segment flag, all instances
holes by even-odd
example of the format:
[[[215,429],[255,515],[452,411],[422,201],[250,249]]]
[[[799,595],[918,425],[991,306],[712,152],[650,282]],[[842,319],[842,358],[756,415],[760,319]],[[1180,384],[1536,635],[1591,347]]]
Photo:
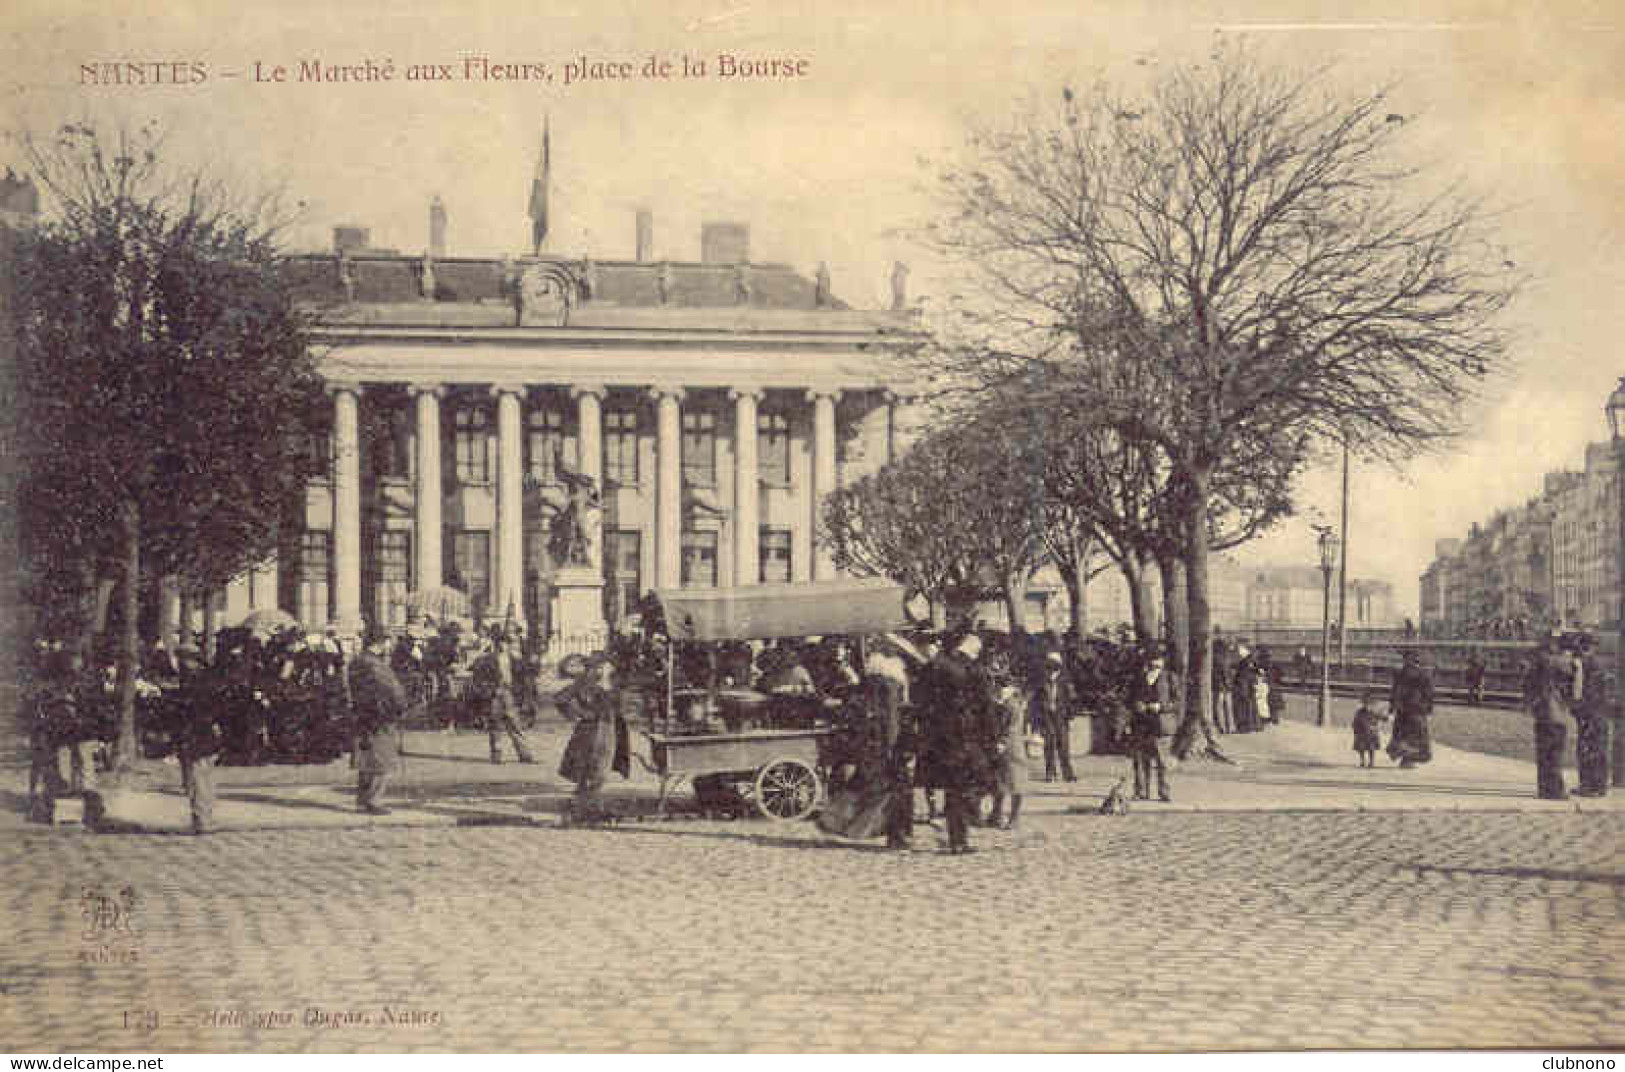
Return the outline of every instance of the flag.
[[[548,230],[548,190],[550,179],[550,133],[548,120],[544,118],[544,128],[541,157],[534,177],[530,196],[529,213],[532,223],[533,253],[539,254]]]

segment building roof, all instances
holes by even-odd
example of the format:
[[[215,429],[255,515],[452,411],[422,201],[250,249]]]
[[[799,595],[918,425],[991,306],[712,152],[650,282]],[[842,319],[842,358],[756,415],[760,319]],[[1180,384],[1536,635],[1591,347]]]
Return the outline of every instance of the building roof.
[[[659,310],[663,314],[682,309],[764,310],[839,313],[852,308],[831,294],[820,302],[817,284],[782,264],[726,264],[665,261],[588,261],[546,257],[511,261],[493,258],[449,258],[432,260],[434,299],[422,296],[422,256],[381,255],[368,252],[342,258],[335,254],[306,254],[288,258],[285,267],[296,300],[340,319],[376,320],[358,312],[344,316],[344,306],[464,306],[490,304],[512,309],[516,273],[537,262],[562,269],[582,283],[591,278],[590,292],[578,296],[578,308]],[[665,273],[668,290],[662,301],[661,276]],[[347,271],[352,289],[347,297],[344,275]],[[741,296],[742,275],[747,293]]]

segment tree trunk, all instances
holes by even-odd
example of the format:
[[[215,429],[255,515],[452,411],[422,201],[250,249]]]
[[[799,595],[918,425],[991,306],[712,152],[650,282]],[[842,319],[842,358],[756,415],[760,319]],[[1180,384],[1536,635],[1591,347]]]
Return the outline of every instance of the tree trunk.
[[[1208,592],[1209,578],[1208,517],[1210,471],[1197,469],[1188,474],[1191,493],[1186,532],[1186,595],[1188,612],[1189,660],[1186,677],[1188,701],[1184,718],[1173,743],[1173,755],[1183,760],[1192,753],[1199,733],[1204,743],[1204,755],[1225,762],[1229,761],[1218,744],[1212,719],[1211,666],[1212,621]]]
[[[1128,586],[1134,630],[1137,640],[1144,642],[1155,635],[1150,620],[1150,600],[1146,585],[1144,565],[1136,556],[1130,553],[1121,560],[1120,567]]]
[[[140,657],[139,617],[140,585],[140,504],[132,497],[122,502],[120,515],[124,555],[122,635],[117,657],[117,736],[113,751],[113,769],[120,773],[132,770],[138,757],[135,718],[135,680]]]
[[[1007,615],[1009,632],[1015,633],[1018,628],[1025,629],[1025,599],[1027,587],[1025,576],[1021,571],[1006,576],[1002,585]]]
[[[1184,563],[1180,557],[1172,554],[1157,558],[1162,586],[1163,627],[1169,644],[1168,668],[1171,673],[1182,674],[1189,663],[1189,634],[1186,616],[1187,609],[1186,574]]]

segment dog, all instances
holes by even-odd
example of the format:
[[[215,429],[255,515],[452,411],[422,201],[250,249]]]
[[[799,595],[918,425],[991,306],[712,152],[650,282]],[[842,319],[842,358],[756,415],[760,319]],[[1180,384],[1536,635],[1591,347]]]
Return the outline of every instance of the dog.
[[[1126,815],[1129,811],[1129,802],[1124,792],[1127,779],[1123,776],[1115,783],[1098,808],[1098,813],[1105,815]]]

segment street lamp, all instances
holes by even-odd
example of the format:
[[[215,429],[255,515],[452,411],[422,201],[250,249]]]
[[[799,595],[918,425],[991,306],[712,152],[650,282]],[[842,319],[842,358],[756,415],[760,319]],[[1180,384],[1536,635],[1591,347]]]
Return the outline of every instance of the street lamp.
[[[1332,573],[1336,568],[1340,539],[1329,527],[1320,528],[1318,539],[1320,566],[1323,576],[1323,618],[1321,656],[1321,685],[1316,724],[1323,727],[1329,724],[1330,690],[1330,589]]]
[[[1616,579],[1619,589],[1615,612],[1616,634],[1616,661],[1615,692],[1613,710],[1613,738],[1611,755],[1612,783],[1615,787],[1625,786],[1625,717],[1625,710],[1619,701],[1625,686],[1625,376],[1606,402],[1605,411],[1609,424],[1616,467],[1614,479],[1616,495],[1619,506],[1619,521],[1616,534]]]

